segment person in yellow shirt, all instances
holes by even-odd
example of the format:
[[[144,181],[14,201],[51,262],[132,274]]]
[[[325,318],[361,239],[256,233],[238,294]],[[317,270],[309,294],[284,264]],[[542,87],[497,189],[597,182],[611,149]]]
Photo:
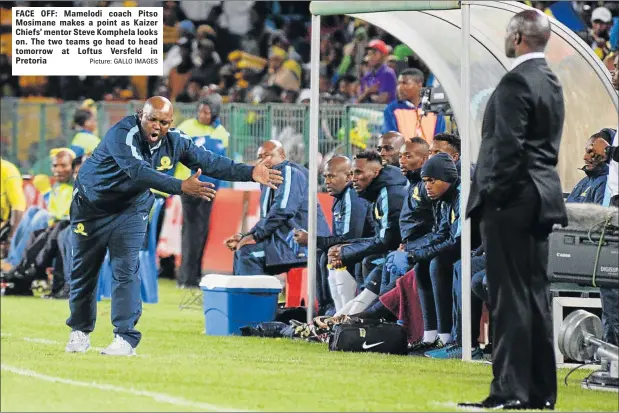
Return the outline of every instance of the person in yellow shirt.
[[[52,160],[52,170],[55,182],[50,191],[47,206],[47,228],[41,229],[32,229],[28,234],[24,234],[22,238],[27,239],[26,245],[15,267],[5,274],[5,279],[15,284],[13,291],[6,290],[8,294],[29,294],[30,283],[36,279],[47,279],[45,269],[51,266],[55,259],[54,273],[59,273],[53,277],[64,281],[63,263],[58,244],[59,233],[69,226],[69,212],[72,199],[74,162],[76,158],[75,152],[68,148],[58,148],[50,150],[50,156]]]
[[[100,138],[94,134],[97,127],[95,115],[91,111],[84,109],[79,109],[75,112],[74,119],[74,126],[76,132],[71,143],[72,146],[77,146],[83,148],[85,157],[90,156],[100,142]]]
[[[26,207],[26,200],[23,188],[23,183],[21,175],[16,166],[10,162],[4,159],[0,159],[0,247],[2,251],[0,255],[3,256],[7,248],[8,244],[13,236],[24,214]]]
[[[178,281],[179,287],[186,288],[198,287],[201,277],[201,267],[204,248],[208,236],[210,215],[213,202],[182,195],[183,222],[181,240],[182,259]],[[221,123],[219,116],[222,104],[222,97],[217,94],[211,94],[198,103],[196,116],[181,123],[178,128],[193,139],[195,144],[223,156],[228,146],[229,134]],[[177,164],[174,176],[180,179],[185,179],[197,171],[191,171],[182,164]],[[220,185],[220,181],[201,175],[200,180],[213,183],[217,190]]]

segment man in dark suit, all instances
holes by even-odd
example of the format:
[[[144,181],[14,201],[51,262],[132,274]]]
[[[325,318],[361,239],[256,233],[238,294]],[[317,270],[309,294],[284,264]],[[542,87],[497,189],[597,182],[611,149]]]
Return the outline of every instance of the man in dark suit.
[[[526,10],[515,15],[510,21],[506,30],[506,57],[515,58],[512,68],[500,81],[488,103],[482,127],[482,142],[467,208],[467,216],[481,219],[481,230],[487,258],[486,269],[493,323],[493,378],[489,397],[481,403],[463,403],[462,406],[500,409],[555,409],[557,385],[550,306],[549,283],[547,276],[548,252],[548,236],[555,222],[567,226],[567,217],[562,197],[561,183],[556,168],[564,119],[564,103],[561,85],[545,61],[543,52],[551,34],[550,22],[544,14],[534,10]]]

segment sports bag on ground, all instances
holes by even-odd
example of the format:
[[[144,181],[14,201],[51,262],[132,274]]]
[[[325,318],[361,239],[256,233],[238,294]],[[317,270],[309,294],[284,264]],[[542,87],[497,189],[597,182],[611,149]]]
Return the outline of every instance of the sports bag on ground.
[[[329,351],[336,351],[361,352],[371,352],[406,355],[407,353],[407,334],[403,327],[395,323],[385,322],[381,320],[373,320],[369,321],[359,320],[340,324],[333,326],[329,338]]]

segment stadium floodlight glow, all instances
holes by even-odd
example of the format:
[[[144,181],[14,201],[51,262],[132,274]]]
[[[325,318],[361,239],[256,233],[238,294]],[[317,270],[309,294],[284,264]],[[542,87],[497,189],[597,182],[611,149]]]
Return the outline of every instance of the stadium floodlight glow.
[[[575,310],[563,321],[558,338],[558,346],[562,354],[567,358],[586,364],[600,364],[600,369],[594,372],[582,381],[581,386],[588,389],[619,392],[619,348],[612,344],[602,341],[603,331],[602,324],[599,318],[593,314],[584,310]]]

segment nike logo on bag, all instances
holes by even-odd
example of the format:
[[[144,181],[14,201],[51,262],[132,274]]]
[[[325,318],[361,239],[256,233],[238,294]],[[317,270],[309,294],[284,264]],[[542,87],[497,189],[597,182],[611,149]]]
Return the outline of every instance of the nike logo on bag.
[[[142,218],[144,220],[146,220],[148,217],[148,215],[147,215]]]
[[[384,341],[382,342],[380,342],[368,345],[367,342],[364,342],[362,345],[362,349],[366,350],[377,346],[384,343]]]

